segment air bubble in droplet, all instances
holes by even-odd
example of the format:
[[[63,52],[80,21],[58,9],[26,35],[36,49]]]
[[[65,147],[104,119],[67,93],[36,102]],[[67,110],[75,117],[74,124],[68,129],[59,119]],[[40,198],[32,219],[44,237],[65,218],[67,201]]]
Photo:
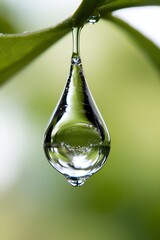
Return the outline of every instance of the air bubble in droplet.
[[[84,76],[81,60],[79,54],[79,37],[80,29],[73,29],[73,52],[71,60],[71,66],[69,76],[65,87],[63,93],[50,121],[47,129],[45,133],[44,144],[44,150],[50,164],[58,171],[65,176],[68,182],[73,186],[82,186],[86,180],[100,169],[101,169],[107,159],[110,149],[110,136],[107,128],[98,110],[92,97]]]

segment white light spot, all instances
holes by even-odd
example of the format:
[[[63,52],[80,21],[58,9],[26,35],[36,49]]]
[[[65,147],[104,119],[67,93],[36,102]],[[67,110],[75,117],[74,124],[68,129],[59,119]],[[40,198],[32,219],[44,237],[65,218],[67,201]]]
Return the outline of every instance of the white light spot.
[[[13,186],[19,177],[21,172],[21,170],[24,165],[24,160],[25,160],[23,156],[26,155],[24,150],[28,140],[28,133],[27,129],[25,125],[24,117],[24,113],[14,105],[9,102],[5,101],[5,103],[1,101],[0,106],[0,191],[4,191]]]
[[[160,26],[159,28],[160,20],[160,7],[135,7],[133,8],[129,8],[121,10],[115,11],[113,15],[125,21],[138,30],[147,37],[153,41],[156,45],[160,46]]]

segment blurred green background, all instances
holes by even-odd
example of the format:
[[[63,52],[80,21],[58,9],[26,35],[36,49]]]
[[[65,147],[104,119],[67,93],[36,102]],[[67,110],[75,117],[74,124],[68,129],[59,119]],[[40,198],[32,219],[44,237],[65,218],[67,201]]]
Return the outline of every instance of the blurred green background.
[[[56,172],[48,163],[44,155],[42,147],[43,134],[49,118],[59,99],[68,75],[72,48],[70,34],[62,39],[4,85],[0,88],[0,240],[26,240],[30,239],[49,240],[57,239],[62,240],[86,240],[90,239],[95,240],[156,240],[160,239],[160,109],[160,81],[159,76],[154,67],[131,40],[115,26],[110,23],[100,20],[95,26],[88,25],[83,29],[81,39],[81,55],[87,81],[96,102],[109,128],[112,140],[111,152],[107,163],[104,168],[88,180],[83,187],[74,188],[69,185],[63,176]],[[19,32],[35,30],[54,25],[74,12],[76,6],[62,1],[57,2],[48,0],[44,3],[36,1],[3,0],[0,4],[0,32]]]

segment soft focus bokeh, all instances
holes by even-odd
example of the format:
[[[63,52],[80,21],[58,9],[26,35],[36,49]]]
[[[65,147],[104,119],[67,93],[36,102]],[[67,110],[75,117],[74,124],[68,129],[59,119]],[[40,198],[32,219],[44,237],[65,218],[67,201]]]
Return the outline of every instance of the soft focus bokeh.
[[[64,87],[68,74],[72,47],[70,34],[62,39],[0,88],[0,240],[27,240],[31,239],[48,240],[89,240],[156,240],[160,239],[160,92],[160,77],[152,64],[132,41],[116,27],[110,23],[100,20],[97,24],[85,26],[82,32],[81,43],[81,55],[87,81],[96,102],[109,128],[112,140],[111,152],[107,163],[104,168],[88,180],[83,187],[75,188],[71,187],[63,177],[50,166],[44,155],[42,147],[43,134],[49,118],[57,103]],[[72,14],[80,2],[66,1],[33,1],[3,0],[0,4],[0,15],[7,20],[15,31],[20,32],[35,30],[54,25]]]

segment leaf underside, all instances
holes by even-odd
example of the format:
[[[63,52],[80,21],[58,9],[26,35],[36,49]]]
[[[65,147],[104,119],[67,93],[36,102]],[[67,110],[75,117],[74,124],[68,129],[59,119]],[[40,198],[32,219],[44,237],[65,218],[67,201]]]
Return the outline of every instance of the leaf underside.
[[[138,31],[122,20],[111,15],[107,15],[106,18],[104,16],[104,19],[111,21],[113,23],[123,30],[130,38],[130,40],[135,42],[140,49],[144,54],[152,63],[157,69],[157,70],[160,74],[160,48],[157,46],[150,40],[143,35]]]
[[[36,57],[49,47],[56,42],[70,31],[70,20],[68,20],[63,23],[56,26],[56,27],[37,32],[20,34],[5,34],[0,37],[0,82],[1,84],[14,74],[24,67],[26,65],[29,63]]]
[[[0,37],[0,84],[2,84],[13,75],[24,67],[49,47],[55,43],[69,32],[70,32],[73,26],[76,27],[84,24],[90,15],[96,10],[98,10],[103,18],[113,22],[118,26],[127,32],[139,45],[152,60],[159,71],[160,57],[160,53],[158,48],[150,41],[137,31],[121,20],[111,16],[112,11],[126,7],[143,6],[156,5],[160,5],[160,0],[98,0],[100,1],[94,0],[90,1],[86,0],[83,0],[81,4],[72,17],[66,20],[53,28],[45,29],[41,31],[19,34],[1,34]]]
[[[125,8],[133,7],[148,6],[158,6],[160,5],[160,1],[158,0],[114,0],[112,1],[105,1],[103,5],[101,5],[100,10],[101,13],[113,12],[113,11]]]

